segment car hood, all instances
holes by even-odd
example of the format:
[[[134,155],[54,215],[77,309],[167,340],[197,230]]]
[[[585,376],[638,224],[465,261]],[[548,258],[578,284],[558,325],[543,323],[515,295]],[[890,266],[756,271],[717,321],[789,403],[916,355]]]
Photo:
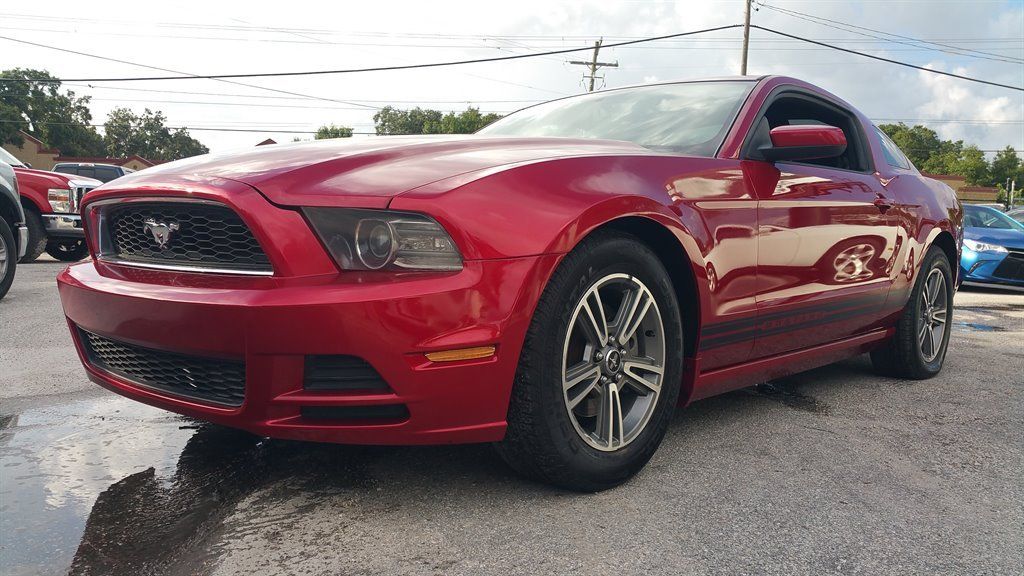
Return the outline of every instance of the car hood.
[[[1008,248],[1020,249],[1024,250],[1024,232],[1014,230],[977,227],[967,227],[965,230],[965,238],[981,242],[1002,246]]]
[[[446,135],[442,136],[387,136],[367,138],[349,138],[257,147],[240,151],[204,155],[160,165],[141,172],[124,176],[117,180],[117,188],[123,189],[142,184],[152,184],[170,176],[218,177],[239,181],[257,188],[273,202],[284,205],[312,205],[333,203],[340,196],[389,199],[404,192],[445,178],[504,165],[568,156],[640,154],[650,154],[650,150],[629,142],[589,139],[492,137],[472,135]]]
[[[78,186],[95,188],[103,184],[101,181],[86,177],[82,177],[74,175],[70,175],[49,171],[25,168],[15,167],[15,173],[20,178],[34,179],[37,183],[46,182],[48,186],[63,188],[68,187],[71,182]]]

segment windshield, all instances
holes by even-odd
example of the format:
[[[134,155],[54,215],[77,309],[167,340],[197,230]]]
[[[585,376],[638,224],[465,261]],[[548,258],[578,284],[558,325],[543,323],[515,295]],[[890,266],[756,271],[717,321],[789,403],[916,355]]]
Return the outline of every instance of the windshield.
[[[987,207],[979,206],[965,205],[965,219],[964,224],[968,227],[1017,230],[1024,231],[1024,226],[1012,218],[995,209]]]
[[[629,141],[654,150],[710,157],[715,154],[745,98],[755,83],[742,81],[716,81],[655,85],[607,91],[553,101],[518,111],[481,130],[480,134],[500,136],[593,138]]]
[[[0,148],[0,160],[12,166],[19,167],[24,167],[25,165],[10,153],[6,149]]]

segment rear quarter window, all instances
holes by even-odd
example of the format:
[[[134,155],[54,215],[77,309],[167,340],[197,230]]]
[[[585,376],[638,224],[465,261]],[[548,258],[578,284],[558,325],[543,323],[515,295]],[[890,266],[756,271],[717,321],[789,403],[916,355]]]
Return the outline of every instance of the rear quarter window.
[[[879,128],[875,127],[875,131],[879,138],[884,157],[889,165],[895,167],[909,170],[911,167],[911,163],[898,146],[883,132]]]

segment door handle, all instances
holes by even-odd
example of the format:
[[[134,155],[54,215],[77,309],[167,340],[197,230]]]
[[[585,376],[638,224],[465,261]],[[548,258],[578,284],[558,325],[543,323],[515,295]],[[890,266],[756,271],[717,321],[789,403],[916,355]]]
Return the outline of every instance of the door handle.
[[[873,203],[879,210],[880,212],[884,213],[895,206],[895,204],[893,201],[883,197],[878,197]]]

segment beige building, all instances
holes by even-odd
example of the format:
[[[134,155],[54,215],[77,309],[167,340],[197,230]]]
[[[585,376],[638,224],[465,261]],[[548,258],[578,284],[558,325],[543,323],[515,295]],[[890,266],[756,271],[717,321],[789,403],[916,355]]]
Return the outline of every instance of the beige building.
[[[998,194],[998,189],[994,187],[990,187],[967,185],[965,178],[961,176],[953,175],[923,173],[924,176],[942,182],[946,184],[956,191],[958,197],[962,202],[975,203],[992,203],[996,202]]]
[[[135,170],[139,170],[152,166],[158,163],[135,155],[126,158],[62,156],[59,149],[48,147],[41,141],[21,131],[24,142],[20,147],[13,144],[3,144],[3,148],[12,154],[21,161],[37,169],[50,170],[59,162],[84,163],[111,164]]]

